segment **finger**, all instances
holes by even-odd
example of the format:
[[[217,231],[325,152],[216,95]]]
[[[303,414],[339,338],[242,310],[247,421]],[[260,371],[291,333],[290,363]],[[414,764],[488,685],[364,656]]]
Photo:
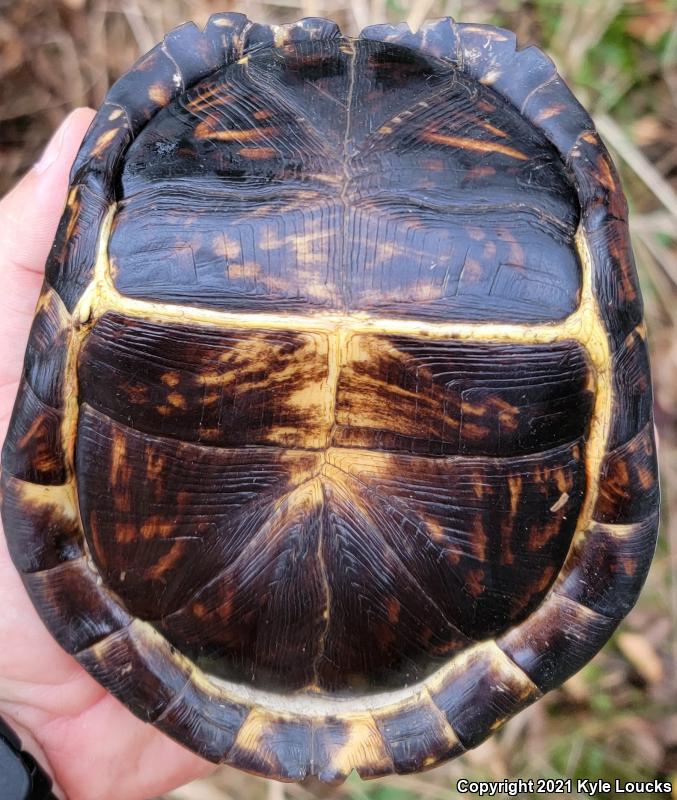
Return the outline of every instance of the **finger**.
[[[69,171],[84,135],[95,113],[91,108],[80,108],[70,114],[53,135],[37,164],[28,172],[15,188],[0,201],[0,267],[4,268],[8,260],[24,270],[41,273],[56,231],[59,219],[63,210],[67,192]]]
[[[0,201],[0,435],[4,436],[4,428],[20,375],[24,352],[37,299],[42,282],[45,262],[51,246],[65,202],[68,186],[68,174],[80,144],[95,112],[91,109],[83,108],[75,111],[66,118],[47,146],[40,161],[28,172],[15,188]]]
[[[139,720],[112,696],[107,695],[78,717],[62,717],[42,725],[37,733],[40,743],[52,765],[57,780],[71,800],[116,800],[121,797],[127,800],[142,800],[160,795],[188,782],[208,775],[216,769],[215,765],[200,758],[161,733],[151,725]]]

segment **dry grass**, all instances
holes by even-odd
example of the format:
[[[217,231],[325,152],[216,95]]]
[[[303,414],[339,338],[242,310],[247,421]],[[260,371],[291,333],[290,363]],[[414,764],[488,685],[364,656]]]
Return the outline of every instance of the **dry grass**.
[[[305,15],[331,15],[349,34],[374,21],[407,19],[414,27],[428,17],[450,14],[461,20],[490,21],[513,28],[523,44],[535,42],[547,48],[584,103],[594,112],[600,129],[617,158],[632,207],[632,230],[645,297],[653,357],[664,501],[662,534],[657,557],[639,604],[604,651],[566,685],[512,721],[496,738],[459,760],[425,775],[364,783],[354,779],[331,795],[337,798],[404,800],[415,798],[449,798],[457,778],[556,776],[648,778],[671,776],[677,785],[677,589],[675,581],[677,562],[677,212],[677,7],[672,0],[482,0],[471,3],[460,0],[323,0],[233,3],[204,0],[123,0],[116,4],[105,0],[0,0],[0,194],[34,161],[50,132],[71,107],[100,103],[109,84],[171,27],[187,18],[203,24],[213,11],[239,10],[260,21],[290,21]],[[226,769],[213,776],[167,795],[174,800],[280,800],[316,796],[297,786],[279,786]]]

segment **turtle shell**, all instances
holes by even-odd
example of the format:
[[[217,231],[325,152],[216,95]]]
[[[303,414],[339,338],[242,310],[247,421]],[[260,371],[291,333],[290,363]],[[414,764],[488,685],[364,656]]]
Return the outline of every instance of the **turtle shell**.
[[[589,118],[539,49],[516,50],[513,33],[440,19],[414,33],[404,26],[375,26],[351,40],[325,19],[267,28],[236,14],[218,14],[201,31],[189,23],[173,31],[110,89],[75,162],[66,209],[50,256],[3,458],[3,517],[14,561],[39,612],[59,643],[133,712],[208,759],[283,780],[341,781],[354,769],[364,778],[420,770],[471,749],[516,713],[573,674],[602,646],[638,597],[655,546],[658,498],[650,383],[641,301],[628,234],[626,203],[614,167]]]

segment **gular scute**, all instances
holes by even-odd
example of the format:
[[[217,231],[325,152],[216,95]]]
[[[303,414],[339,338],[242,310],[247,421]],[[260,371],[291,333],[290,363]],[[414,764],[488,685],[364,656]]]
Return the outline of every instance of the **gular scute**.
[[[376,25],[351,40],[330,21],[313,18],[278,27],[255,24],[239,13],[213,15],[203,32],[191,23],[176,29],[113,86],[82,144],[50,258],[2,455],[2,515],[11,556],[42,619],[62,647],[131,711],[203,757],[281,780],[339,783],[354,771],[364,778],[422,770],[465,752],[588,662],[632,607],[646,577],[657,538],[659,492],[646,335],[620,180],[591,120],[539,49],[519,48],[508,30],[441,19],[419,27]]]

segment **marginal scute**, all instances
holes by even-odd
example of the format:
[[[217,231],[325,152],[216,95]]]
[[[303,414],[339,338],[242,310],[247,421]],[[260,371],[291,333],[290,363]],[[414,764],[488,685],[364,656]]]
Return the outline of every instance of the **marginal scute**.
[[[91,646],[76,653],[77,660],[112,694],[119,699],[136,715],[145,722],[152,722],[159,718],[184,691],[192,676],[192,669],[188,661],[180,656],[168,643],[147,624],[138,620],[134,620]]]
[[[624,340],[643,319],[643,306],[635,262],[626,221],[610,216],[605,210],[597,215],[584,213],[583,224],[589,229],[587,240],[593,257],[594,271],[593,279],[601,314],[607,323],[610,339],[615,350],[623,347]]]
[[[512,61],[503,63],[498,71],[491,75],[489,86],[511,102],[520,111],[530,94],[553,78],[556,74],[556,67],[550,58],[537,47],[530,46],[516,52]]]
[[[99,109],[87,132],[71,169],[70,178],[71,184],[76,184],[81,180],[85,180],[87,173],[95,173],[101,182],[105,182],[107,176],[114,174],[118,171],[123,155],[133,138],[131,127],[126,109],[114,102],[106,101]]]
[[[276,42],[277,47],[299,42],[323,40],[338,38],[341,34],[338,25],[332,21],[317,17],[306,17],[297,22],[280,25],[277,29]]]
[[[61,442],[61,428],[63,412],[41,402],[24,377],[20,384],[16,401],[2,451],[2,459],[3,469],[16,478],[40,484],[63,484],[67,477],[67,468]]]
[[[126,110],[134,135],[160,109],[184,89],[183,78],[176,63],[165,50],[164,44],[160,43],[138,60],[135,65],[112,86],[107,95],[107,102],[120,105]]]
[[[397,25],[377,24],[364,28],[360,34],[360,38],[397,44],[438,58],[442,58],[456,64],[461,64],[460,55],[458,51],[458,41],[457,24],[450,18],[442,18],[424,23],[417,31],[412,31],[410,27],[404,22]]]
[[[23,366],[25,379],[37,398],[45,404],[56,409],[63,407],[63,396],[70,318],[58,294],[46,284],[40,297],[31,329]]]
[[[248,55],[264,48],[275,46],[275,31],[273,26],[259,23],[250,23],[244,33],[244,52]]]
[[[132,619],[111,595],[107,588],[96,581],[92,567],[84,556],[67,561],[41,572],[32,572],[23,575],[24,585],[34,604],[41,609],[43,621],[56,639],[67,652],[78,657],[102,641],[106,641],[131,623]],[[115,672],[114,661],[107,666]]]
[[[653,398],[648,348],[644,332],[641,327],[631,332],[613,354],[612,367],[613,371],[614,407],[615,411],[612,417],[607,446],[608,450],[614,450],[632,438],[652,421]]]
[[[568,154],[574,146],[582,130],[590,130],[594,127],[591,118],[575,97],[569,88],[559,76],[555,75],[552,79],[530,93],[522,106],[522,113],[548,136],[549,140],[555,145],[562,154]]]
[[[499,79],[500,74],[510,62],[514,55],[516,48],[516,36],[513,32],[492,26],[467,23],[462,23],[457,26],[460,44],[460,58],[459,62],[463,67],[464,71],[480,82],[490,86]]]
[[[46,265],[46,281],[58,293],[68,312],[72,313],[78,301],[92,280],[99,230],[113,200],[113,187],[103,181],[102,177],[83,168],[81,181],[70,187],[64,211]]]
[[[613,351],[621,347],[626,338],[642,321],[643,305],[627,224],[627,204],[616,169],[604,145],[595,131],[584,131],[568,155],[568,163],[574,177],[582,211],[581,222],[591,254],[593,267],[592,282],[601,315],[606,324]]]
[[[239,730],[248,714],[248,708],[240,704],[229,701],[219,692],[204,681],[198,682],[192,679],[184,687],[170,702],[156,719],[154,724],[167,735],[193,749],[199,756],[215,763],[224,763],[236,739]]]
[[[237,60],[244,54],[244,40],[245,32],[251,24],[244,14],[229,12],[224,12],[211,15],[204,30],[204,36],[213,43],[222,63],[231,63]]]
[[[605,643],[618,625],[619,620],[606,617],[554,591],[539,608],[522,624],[499,638],[497,644],[531,679],[543,693],[557,687],[581,668]]]
[[[607,453],[602,464],[599,480],[599,494],[593,515],[596,521],[612,524],[621,524],[639,522],[651,515],[658,504],[659,496],[658,471],[652,419],[632,439]]]
[[[440,685],[430,689],[431,699],[445,716],[464,747],[468,749],[476,746],[501,727],[512,716],[539,698],[541,694],[537,687],[520,668],[511,663],[494,644],[490,643],[476,648],[459,658],[457,668],[444,678]]]
[[[1,479],[4,527],[8,533],[7,542],[10,554],[18,570],[25,573],[49,570],[65,561],[76,559],[83,555],[83,538],[78,516],[75,496],[70,483],[59,486],[41,486],[21,480],[10,475],[7,469],[3,469]]]
[[[399,774],[405,774],[431,768],[444,761],[462,754],[466,750],[441,712],[433,703],[426,689],[396,706],[374,711],[373,717],[379,729],[393,760],[394,771]]]
[[[393,773],[393,759],[370,712],[354,713],[349,712],[339,717],[328,716],[321,721],[314,733],[314,758],[318,777],[321,781],[332,784],[342,783],[354,769],[364,779],[384,776]]]
[[[622,619],[634,605],[645,580],[654,553],[658,531],[657,512],[638,522],[616,525],[593,523],[589,530],[576,543],[554,588],[555,592],[589,608],[593,611],[612,619]]]
[[[611,218],[626,222],[628,210],[627,202],[621,188],[619,176],[608,152],[597,132],[589,129],[580,133],[574,146],[568,154],[567,162],[573,173],[583,215],[582,221],[588,236],[606,226]]]
[[[267,774],[274,775],[276,779],[291,782],[301,782],[312,771],[313,745],[313,727],[311,719],[302,717],[290,718],[276,717],[270,714],[252,710],[243,723],[233,746],[229,752],[225,763],[232,763],[243,769],[259,774]]]
[[[184,88],[190,86],[217,69],[222,63],[223,53],[213,40],[208,37],[193,23],[186,23],[169,32],[164,39],[164,47],[180,70]]]

